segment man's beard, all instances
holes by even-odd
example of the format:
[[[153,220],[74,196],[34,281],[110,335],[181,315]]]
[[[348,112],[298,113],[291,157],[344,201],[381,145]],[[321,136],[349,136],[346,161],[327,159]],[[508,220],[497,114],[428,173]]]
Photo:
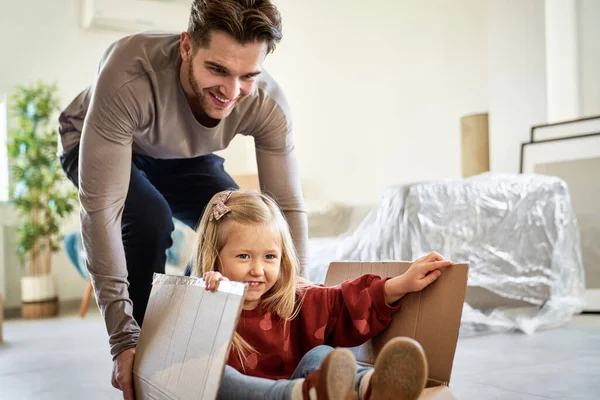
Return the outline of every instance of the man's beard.
[[[203,106],[203,102],[205,98],[199,86],[197,81],[195,80],[194,73],[193,64],[190,60],[188,71],[188,79],[194,93],[195,97],[193,100],[197,103],[197,105],[202,112],[206,113]]]
[[[188,76],[188,80],[194,94],[194,98],[191,99],[194,104],[195,113],[202,114],[213,120],[218,121],[228,116],[237,104],[247,96],[239,96],[235,99],[235,103],[228,108],[220,112],[216,115],[211,115],[211,99],[207,98],[211,95],[203,92],[200,88],[200,86],[195,78],[193,63],[189,61]]]

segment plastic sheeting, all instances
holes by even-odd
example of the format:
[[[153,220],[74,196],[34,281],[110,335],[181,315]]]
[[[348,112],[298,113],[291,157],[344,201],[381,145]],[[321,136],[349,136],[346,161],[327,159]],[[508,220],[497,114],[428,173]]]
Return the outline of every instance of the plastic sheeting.
[[[416,183],[411,185],[392,187],[385,191],[377,208],[373,210],[352,235],[340,241],[336,248],[336,259],[368,261],[399,260],[413,260],[435,250],[454,262],[466,262],[470,264],[467,298],[463,312],[461,331],[462,335],[493,331],[519,330],[526,333],[563,324],[583,309],[584,274],[578,225],[571,203],[566,183],[559,178],[537,175],[484,174],[469,179]]]

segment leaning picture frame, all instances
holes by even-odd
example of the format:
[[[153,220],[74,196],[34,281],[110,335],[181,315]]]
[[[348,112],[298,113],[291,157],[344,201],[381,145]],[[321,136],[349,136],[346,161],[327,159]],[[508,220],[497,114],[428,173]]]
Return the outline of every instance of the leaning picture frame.
[[[583,311],[594,312],[600,312],[600,200],[600,137],[600,133],[558,139],[554,139],[530,143],[523,143],[521,149],[521,165],[520,172],[556,176],[562,179],[567,183],[573,206],[579,224],[583,262],[586,279],[586,287],[584,298],[588,304]]]
[[[531,127],[530,136],[530,142],[541,142],[549,140],[562,139],[590,135],[594,135],[600,133],[600,115],[598,116],[592,116],[584,118],[539,125]]]

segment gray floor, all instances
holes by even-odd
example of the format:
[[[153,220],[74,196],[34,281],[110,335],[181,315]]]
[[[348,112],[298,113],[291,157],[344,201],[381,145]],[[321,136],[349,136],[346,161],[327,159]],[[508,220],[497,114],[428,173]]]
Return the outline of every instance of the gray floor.
[[[600,399],[600,315],[581,315],[574,318],[567,326],[526,336],[521,334],[507,334],[465,338],[460,338],[456,354],[451,387],[458,399],[570,399]],[[20,320],[5,321],[4,332],[5,345],[0,346],[0,400],[23,399],[120,399],[119,393],[110,384],[111,360],[109,355],[103,323],[97,312],[92,312],[83,320],[75,316],[65,316],[55,319],[29,322]]]

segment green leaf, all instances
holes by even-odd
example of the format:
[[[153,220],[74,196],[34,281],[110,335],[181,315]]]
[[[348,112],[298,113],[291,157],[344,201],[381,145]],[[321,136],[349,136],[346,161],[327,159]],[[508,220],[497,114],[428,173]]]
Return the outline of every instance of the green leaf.
[[[11,200],[21,219],[18,229],[18,254],[25,257],[35,245],[40,246],[49,240],[53,251],[59,250],[57,243],[60,238],[61,221],[71,213],[77,201],[77,192],[66,179],[56,155],[58,136],[56,129],[56,119],[59,109],[58,90],[56,84],[38,82],[29,86],[16,86],[9,105],[11,124],[7,146],[10,170]],[[32,218],[34,209],[37,209],[37,219]],[[64,191],[63,187],[72,189]]]

